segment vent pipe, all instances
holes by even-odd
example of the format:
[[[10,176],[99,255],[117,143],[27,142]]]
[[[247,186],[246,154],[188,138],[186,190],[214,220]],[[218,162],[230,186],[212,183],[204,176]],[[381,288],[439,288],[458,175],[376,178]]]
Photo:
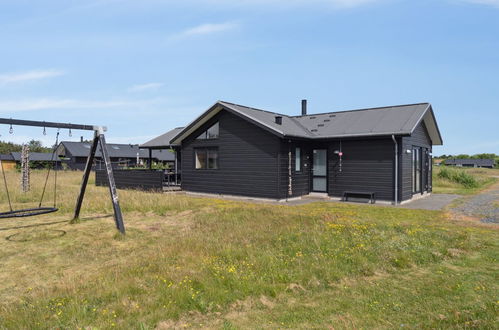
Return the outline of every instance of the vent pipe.
[[[307,100],[305,99],[304,98],[301,102],[301,106],[302,116],[308,115],[307,114]]]
[[[282,125],[282,116],[275,116],[275,123],[279,125]]]

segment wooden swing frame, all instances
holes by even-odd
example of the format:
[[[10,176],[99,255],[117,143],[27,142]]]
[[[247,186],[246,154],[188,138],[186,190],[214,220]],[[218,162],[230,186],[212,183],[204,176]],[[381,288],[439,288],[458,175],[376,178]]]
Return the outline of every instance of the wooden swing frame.
[[[68,129],[94,131],[94,136],[86,164],[74,212],[73,220],[78,219],[79,217],[85,193],[98,145],[100,145],[102,156],[106,169],[106,174],[108,181],[110,194],[113,206],[115,224],[117,229],[123,234],[125,234],[125,228],[122,214],[113,173],[110,156],[106,146],[106,140],[104,134],[107,130],[105,126],[84,125],[65,123],[38,121],[21,120],[15,119],[0,118],[0,124],[14,125],[19,126],[27,126],[49,128]]]

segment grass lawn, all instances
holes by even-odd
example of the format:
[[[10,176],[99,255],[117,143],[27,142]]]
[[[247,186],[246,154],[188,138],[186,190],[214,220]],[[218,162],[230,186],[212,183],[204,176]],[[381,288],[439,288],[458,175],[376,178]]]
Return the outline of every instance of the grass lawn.
[[[433,193],[441,193],[467,195],[474,194],[489,187],[493,184],[498,181],[499,175],[499,169],[475,168],[459,168],[447,166],[433,166]],[[464,185],[457,182],[440,177],[439,174],[444,168],[453,172],[463,172],[473,177],[476,183],[476,187],[467,187]]]
[[[107,189],[89,184],[80,223],[69,224],[82,173],[60,172],[60,212],[34,218],[1,220],[0,226],[0,328],[112,328],[165,329],[174,327],[241,328],[454,328],[494,328],[499,316],[499,231],[495,226],[450,219],[444,212],[400,209],[390,207],[323,202],[293,207],[229,201],[170,194],[160,194],[132,191],[119,191],[127,229],[125,238],[115,232]],[[43,173],[32,174],[34,192],[26,195],[13,194],[18,206],[29,206],[39,191]],[[17,172],[9,172],[8,179],[16,189],[19,181]],[[2,209],[7,209],[4,191],[0,195]]]

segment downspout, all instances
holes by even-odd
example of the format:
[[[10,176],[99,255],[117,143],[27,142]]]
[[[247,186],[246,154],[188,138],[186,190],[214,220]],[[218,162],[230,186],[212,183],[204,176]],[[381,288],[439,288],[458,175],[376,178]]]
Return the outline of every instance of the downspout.
[[[292,196],[292,155],[291,146],[291,142],[289,139],[288,144],[289,142],[288,153],[288,187],[287,196],[288,198]]]
[[[394,143],[395,159],[394,169],[395,169],[394,188],[394,205],[397,205],[398,203],[398,144],[393,134],[392,135],[392,139]]]
[[[280,187],[281,181],[280,175],[281,173],[280,169],[281,161],[281,147],[279,147],[277,154],[277,193],[278,199],[281,199],[281,194],[280,196],[281,189],[281,185]]]

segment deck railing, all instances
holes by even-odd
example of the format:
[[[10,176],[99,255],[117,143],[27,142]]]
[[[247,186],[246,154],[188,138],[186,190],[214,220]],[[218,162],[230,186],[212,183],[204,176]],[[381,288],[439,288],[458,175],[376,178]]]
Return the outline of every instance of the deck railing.
[[[180,173],[162,170],[135,169],[131,170],[127,170],[113,169],[116,185],[118,189],[132,189],[149,190],[162,191],[164,187],[180,187]],[[107,186],[105,171],[97,169],[95,172],[95,182],[97,186]]]

